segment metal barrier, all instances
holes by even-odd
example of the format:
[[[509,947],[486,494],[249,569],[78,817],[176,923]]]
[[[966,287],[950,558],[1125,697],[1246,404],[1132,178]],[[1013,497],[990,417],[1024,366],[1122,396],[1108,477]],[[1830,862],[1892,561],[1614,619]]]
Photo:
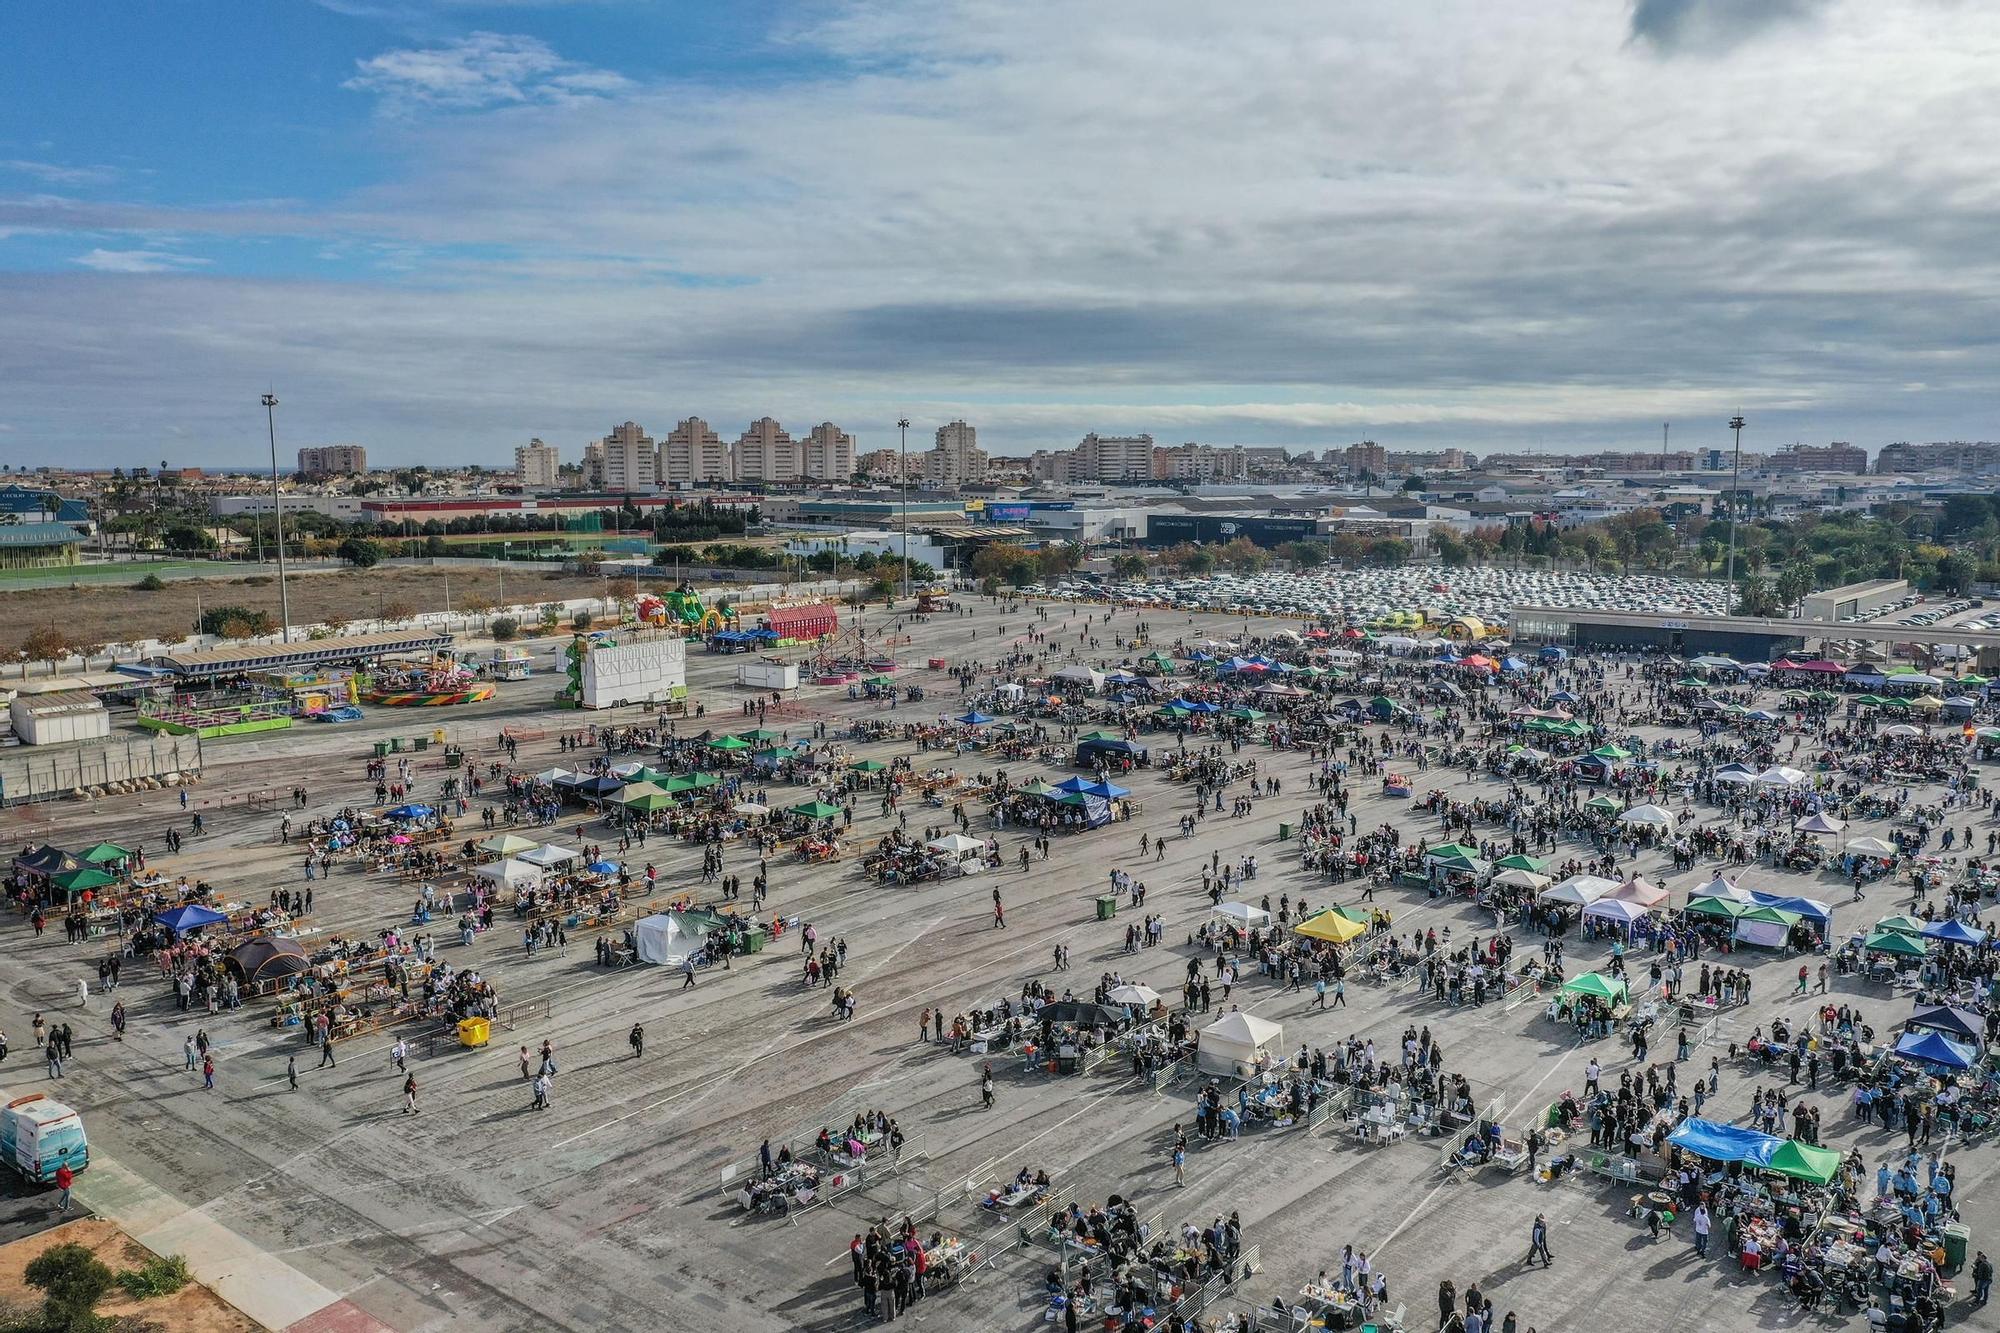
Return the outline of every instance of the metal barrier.
[[[1231,1295],[1237,1283],[1253,1274],[1260,1255],[1259,1247],[1253,1245],[1245,1249],[1219,1273],[1214,1275],[1184,1294],[1172,1307],[1172,1313],[1187,1319],[1195,1319],[1213,1304],[1219,1303]]]
[[[1344,1122],[1353,1105],[1355,1093],[1353,1087],[1343,1087],[1308,1110],[1305,1127],[1308,1132],[1313,1132],[1336,1120]]]

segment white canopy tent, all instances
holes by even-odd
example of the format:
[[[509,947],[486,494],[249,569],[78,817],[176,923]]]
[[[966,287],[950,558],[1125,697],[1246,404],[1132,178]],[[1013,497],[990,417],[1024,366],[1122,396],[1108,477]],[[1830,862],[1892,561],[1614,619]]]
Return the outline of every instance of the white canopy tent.
[[[1587,905],[1582,913],[1585,919],[1612,924],[1629,932],[1633,924],[1647,916],[1649,910],[1638,903],[1614,897],[1608,897]]]
[[[1890,842],[1870,836],[1865,836],[1848,840],[1844,849],[1849,853],[1885,858],[1896,856],[1898,851]]]
[[[553,767],[534,774],[535,781],[545,784],[552,785],[558,781],[570,778],[575,776],[573,772],[559,767]]]
[[[1619,886],[1618,882],[1598,876],[1578,875],[1570,878],[1543,891],[1539,896],[1539,901],[1577,906],[1587,906],[1615,891]]]
[[[1538,891],[1548,887],[1551,882],[1551,877],[1517,867],[1511,867],[1497,873],[1493,878],[1492,883],[1512,887],[1518,887]]]
[[[1741,888],[1737,884],[1718,873],[1712,880],[1691,892],[1690,897],[1708,897],[1723,898],[1746,903],[1752,901],[1750,891]]]
[[[1758,775],[1758,782],[1764,785],[1775,787],[1791,787],[1808,784],[1809,778],[1804,772],[1795,768],[1779,765],[1767,769]]]
[[[1143,1010],[1148,1009],[1160,999],[1160,994],[1146,985],[1134,983],[1128,983],[1112,988],[1107,994],[1108,1001],[1113,1004],[1128,1005]]]
[[[1795,831],[1814,834],[1836,834],[1842,831],[1846,826],[1844,822],[1822,812],[1801,819],[1795,822]]]
[[[510,857],[475,867],[472,873],[475,877],[505,888],[519,889],[536,887],[542,882],[545,872],[543,868],[520,859]]]
[[[1247,1079],[1256,1075],[1264,1058],[1276,1058],[1282,1039],[1281,1024],[1238,1011],[1227,1014],[1197,1034],[1197,1068],[1204,1072],[1222,1074]]]
[[[1241,902],[1223,902],[1212,908],[1212,915],[1222,918],[1245,929],[1268,926],[1273,918],[1268,911]]]
[[[1068,684],[1081,684],[1092,690],[1101,688],[1104,678],[1101,672],[1079,664],[1062,668],[1052,674],[1051,680]]]
[[[685,958],[702,947],[702,937],[689,921],[679,913],[667,912],[642,918],[636,923],[634,931],[637,953],[641,961],[658,965],[679,966]]]
[[[548,868],[553,868],[580,859],[582,853],[550,842],[528,852],[522,853],[518,859],[533,865]]]
[[[1628,825],[1639,825],[1666,828],[1673,826],[1674,817],[1671,812],[1656,804],[1641,804],[1625,811],[1619,818],[1619,822]]]
[[[985,844],[979,840],[962,834],[952,833],[933,840],[925,845],[930,849],[963,857],[982,852]]]

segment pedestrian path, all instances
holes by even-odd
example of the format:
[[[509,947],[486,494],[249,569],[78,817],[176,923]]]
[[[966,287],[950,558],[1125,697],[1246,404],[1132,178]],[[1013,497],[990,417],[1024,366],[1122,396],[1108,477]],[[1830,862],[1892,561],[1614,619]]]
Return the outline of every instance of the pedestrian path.
[[[74,1194],[96,1214],[114,1222],[141,1244],[157,1253],[183,1255],[194,1277],[251,1318],[272,1329],[284,1329],[337,1303],[340,1296],[197,1209],[192,1209],[135,1173],[100,1155],[94,1155],[87,1171],[77,1177]]]

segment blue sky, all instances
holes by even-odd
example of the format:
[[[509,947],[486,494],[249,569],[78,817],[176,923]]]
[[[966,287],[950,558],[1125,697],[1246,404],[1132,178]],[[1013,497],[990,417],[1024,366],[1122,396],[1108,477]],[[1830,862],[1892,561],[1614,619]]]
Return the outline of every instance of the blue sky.
[[[2000,189],[1990,172],[2000,14],[1943,0],[1544,0],[1536,6],[1275,3],[1224,13],[1196,0],[665,3],[564,0],[7,5],[0,18],[0,457],[14,463],[250,460],[261,444],[260,392],[279,390],[287,442],[361,441],[382,461],[501,461],[532,434],[566,450],[630,417],[661,433],[693,413],[731,434],[767,411],[800,429],[830,417],[875,446],[904,412],[922,426],[968,414],[999,451],[1061,445],[1092,429],[1233,444],[1651,448],[1664,418],[1688,447],[1722,443],[1733,411],[1752,418],[1745,443],[1995,437],[1994,344],[2000,337]]]

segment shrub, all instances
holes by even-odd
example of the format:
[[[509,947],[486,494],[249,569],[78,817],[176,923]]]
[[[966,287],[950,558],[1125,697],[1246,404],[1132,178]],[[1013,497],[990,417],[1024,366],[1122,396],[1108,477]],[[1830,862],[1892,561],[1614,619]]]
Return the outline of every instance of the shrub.
[[[157,574],[149,573],[133,585],[135,590],[153,592],[164,590],[167,585]]]
[[[180,1290],[193,1280],[186,1260],[181,1255],[153,1256],[139,1267],[118,1272],[116,1280],[118,1285],[135,1298],[144,1299],[170,1295]]]
[[[502,616],[494,619],[490,627],[493,639],[503,642],[513,640],[518,636],[521,622],[514,616]]]
[[[573,617],[571,621],[572,628],[579,633],[588,632],[594,623],[592,614],[584,610],[579,610]]]

